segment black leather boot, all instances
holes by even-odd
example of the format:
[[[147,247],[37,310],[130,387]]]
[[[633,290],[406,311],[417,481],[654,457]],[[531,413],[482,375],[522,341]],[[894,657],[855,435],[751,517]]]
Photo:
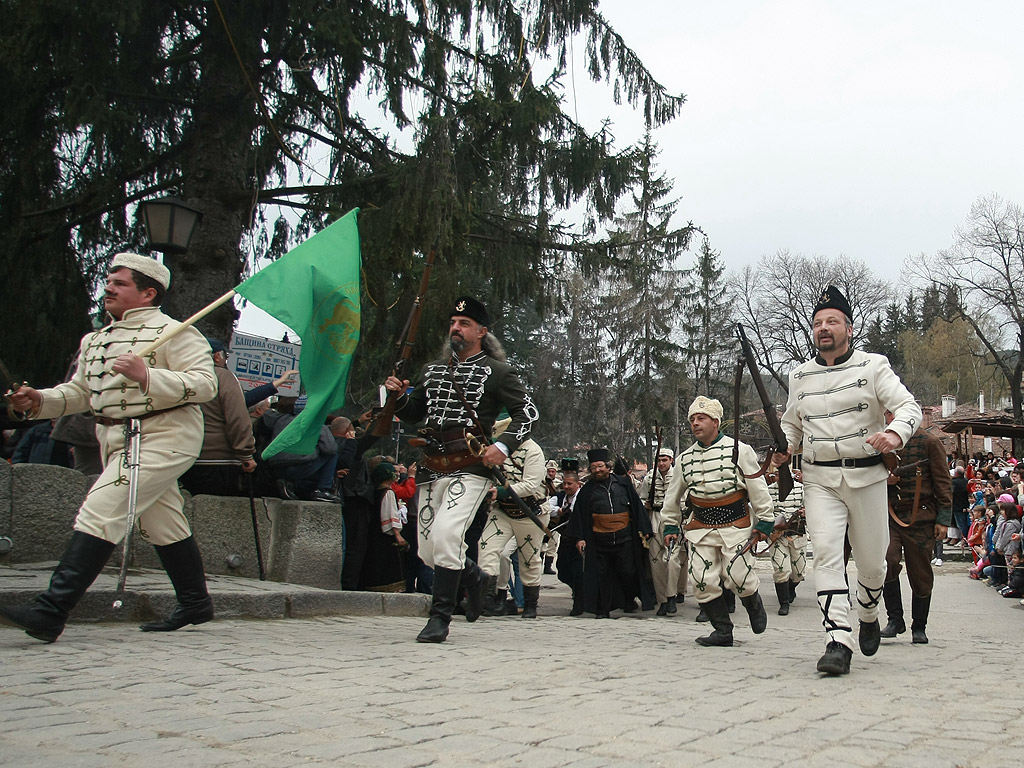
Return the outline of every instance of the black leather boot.
[[[475,562],[468,560],[462,572],[462,584],[467,592],[465,613],[467,622],[475,622],[480,616],[483,610],[483,602],[488,579],[487,574],[483,572]]]
[[[767,615],[761,598],[759,594],[755,592],[754,594],[741,598],[741,600],[747,612],[752,631],[756,634],[760,634],[764,632],[767,626]]]
[[[496,589],[493,598],[493,604],[489,610],[485,608],[483,616],[504,616],[506,612],[507,589]],[[494,577],[496,582],[497,577]]]
[[[899,579],[895,579],[883,585],[883,598],[888,618],[887,624],[880,632],[881,638],[893,638],[906,631]]]
[[[912,622],[911,626],[912,638],[912,643],[917,644],[928,644],[928,638],[925,631],[930,608],[930,596],[924,597],[912,596],[911,605]]]
[[[194,536],[169,545],[155,546],[158,557],[174,588],[177,599],[177,605],[171,614],[163,620],[140,625],[140,630],[149,632],[154,631],[163,632],[174,631],[190,624],[196,625],[210,621],[214,616],[213,603],[208,593],[201,555]]]
[[[31,637],[50,643],[54,642],[63,632],[69,614],[102,570],[116,544],[76,530],[65,552],[53,573],[48,589],[39,595],[30,604],[0,608],[0,623],[24,630]]]
[[[549,575],[555,575],[556,573],[553,567],[554,557],[552,556],[548,556],[544,558],[544,564],[543,573]]]
[[[583,604],[583,585],[582,580],[577,580],[572,587],[572,606],[569,616],[578,616],[582,615],[584,611]]]
[[[861,621],[859,631],[859,646],[863,655],[868,656],[873,656],[879,648],[881,635],[878,619],[871,622],[867,622]]]
[[[775,588],[779,604],[778,615],[788,615],[790,603],[790,582],[785,582],[781,583],[775,583]]]
[[[695,642],[703,646],[714,647],[729,647],[733,645],[733,626],[724,596],[720,596],[712,600],[702,604],[702,608],[709,618],[713,628],[712,632],[709,636],[695,638]]]
[[[797,587],[799,582],[797,582],[791,579],[788,583],[789,587],[789,593],[790,597],[789,601],[791,605],[795,600]]]
[[[848,674],[850,670],[850,664],[852,657],[852,650],[846,646],[838,642],[828,642],[825,654],[821,657],[817,663],[817,671],[833,676]]]
[[[537,618],[537,607],[539,596],[540,586],[524,586],[524,607],[522,613],[522,618]]]
[[[736,596],[734,592],[723,585],[722,587],[723,591],[723,597],[729,614],[736,612]]]
[[[434,568],[434,582],[432,602],[428,621],[426,625],[416,638],[417,642],[441,643],[447,638],[452,615],[457,599],[462,571],[438,567]]]
[[[483,605],[482,616],[494,616],[498,605],[496,592],[497,576],[488,575],[486,581],[484,589]],[[502,598],[502,608],[504,598]]]

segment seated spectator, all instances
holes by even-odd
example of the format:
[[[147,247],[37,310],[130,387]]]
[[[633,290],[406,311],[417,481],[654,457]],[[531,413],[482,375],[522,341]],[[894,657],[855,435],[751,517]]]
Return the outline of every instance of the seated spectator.
[[[218,385],[218,397],[200,404],[204,422],[204,435],[202,449],[194,465],[181,476],[180,484],[193,495],[204,494],[224,496],[235,496],[243,493],[241,483],[242,473],[252,473],[257,467],[254,458],[255,442],[252,426],[241,387],[236,377],[226,367],[226,348],[220,340],[207,338],[211,348]]]
[[[290,499],[301,498],[306,500],[333,503],[338,503],[342,500],[332,491],[337,461],[337,445],[328,427],[323,426],[314,452],[309,454],[279,453],[266,460],[266,464],[273,472],[277,480],[277,488],[281,498]],[[297,398],[291,397],[280,397],[274,407],[264,413],[262,420],[270,430],[272,439],[276,438],[294,418]]]
[[[56,465],[71,468],[73,463],[68,444],[53,441],[51,434],[56,419],[49,419],[39,423],[25,431],[22,435],[15,448],[11,460],[12,464],[24,463]]]

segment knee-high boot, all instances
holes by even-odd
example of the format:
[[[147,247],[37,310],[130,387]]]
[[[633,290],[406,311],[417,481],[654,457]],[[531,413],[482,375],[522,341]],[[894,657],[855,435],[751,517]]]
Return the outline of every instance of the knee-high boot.
[[[906,628],[902,603],[900,582],[897,578],[883,584],[883,597],[888,619],[886,626],[880,631],[880,636],[884,638],[893,638],[905,632]]]
[[[36,597],[31,604],[0,608],[0,623],[22,629],[30,636],[48,643],[54,642],[64,630],[69,614],[102,570],[116,544],[76,530],[65,552],[53,573],[48,589]]]
[[[912,635],[912,643],[919,644],[928,644],[928,639],[925,631],[929,613],[931,596],[921,597],[912,594],[911,605],[912,623],[911,627]]]
[[[779,604],[778,615],[788,615],[790,603],[790,582],[775,583],[775,588]]]
[[[501,615],[497,612],[499,607],[497,591],[497,576],[488,575],[484,589],[483,607],[482,616],[490,616]],[[500,604],[501,612],[503,615],[504,605],[504,596],[502,596]]]
[[[539,598],[540,586],[524,586],[524,608],[522,614],[522,618],[537,618],[537,606]]]
[[[462,571],[439,567],[435,567],[434,576],[433,595],[429,618],[426,625],[416,638],[418,642],[441,643],[447,638],[452,614],[457,600]]]
[[[155,546],[158,557],[174,588],[177,600],[177,605],[169,616],[163,620],[147,623],[140,626],[141,631],[156,631],[163,632],[174,631],[190,624],[200,624],[212,620],[214,616],[213,603],[208,593],[201,554],[193,535],[185,539],[169,545]]]
[[[752,631],[756,634],[760,634],[764,632],[767,626],[767,616],[761,596],[756,592],[740,599],[747,612]]]
[[[572,595],[572,607],[570,611],[570,616],[579,616],[583,614],[584,610],[584,592],[583,579],[575,579],[571,587]]]
[[[483,612],[484,600],[488,579],[487,574],[481,570],[476,562],[468,560],[462,571],[462,584],[466,589],[467,594],[466,601],[466,622],[475,622]]]
[[[702,608],[709,618],[714,631],[708,636],[695,638],[695,642],[704,646],[716,646],[727,647],[733,645],[733,625],[724,595],[720,595],[714,599],[702,604]]]

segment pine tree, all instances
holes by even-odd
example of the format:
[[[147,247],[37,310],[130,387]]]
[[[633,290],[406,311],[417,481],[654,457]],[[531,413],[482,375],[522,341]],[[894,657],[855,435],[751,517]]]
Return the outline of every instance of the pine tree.
[[[85,321],[99,274],[111,251],[145,245],[131,215],[136,201],[173,190],[205,214],[188,253],[166,257],[174,282],[165,305],[172,315],[184,316],[235,286],[258,257],[275,257],[340,213],[359,205],[364,259],[364,343],[358,366],[383,359],[418,283],[424,253],[436,245],[441,256],[425,331],[460,288],[453,277],[467,264],[492,264],[505,293],[542,296],[552,268],[567,259],[598,258],[606,245],[559,223],[557,212],[579,204],[592,224],[610,219],[618,198],[630,188],[636,153],[614,147],[607,127],[590,132],[563,110],[560,86],[574,41],[583,38],[588,76],[613,83],[613,95],[643,109],[648,125],[661,125],[676,115],[684,98],[666,93],[601,15],[594,0],[570,3],[465,2],[393,3],[382,0],[293,0],[287,3],[184,0],[177,2],[2,0],[4,23],[0,28],[0,73],[9,91],[0,119],[0,235],[4,237],[0,321],[8,328],[21,324],[30,301],[33,327],[4,339],[1,354],[11,367],[40,384],[59,378]],[[204,320],[204,331],[226,338],[234,318],[230,306]],[[534,65],[548,61],[555,70],[548,79],[535,79]],[[299,214],[298,220],[275,213],[284,207]]]

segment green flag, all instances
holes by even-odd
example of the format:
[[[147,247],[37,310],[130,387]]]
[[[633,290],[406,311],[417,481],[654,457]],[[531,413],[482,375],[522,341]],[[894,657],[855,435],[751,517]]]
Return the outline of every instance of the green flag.
[[[307,394],[307,405],[263,452],[264,459],[281,452],[306,454],[313,453],[327,414],[343,405],[351,360],[360,336],[360,252],[356,208],[295,248],[238,286],[235,291],[298,333],[302,341],[300,372]]]

